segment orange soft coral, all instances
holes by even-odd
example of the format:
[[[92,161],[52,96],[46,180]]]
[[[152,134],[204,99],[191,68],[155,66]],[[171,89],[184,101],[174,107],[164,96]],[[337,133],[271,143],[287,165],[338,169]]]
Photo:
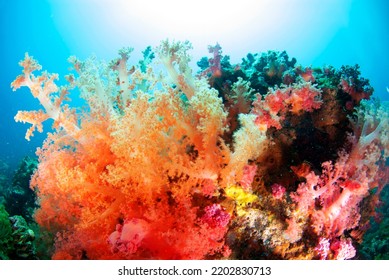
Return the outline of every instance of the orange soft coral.
[[[21,64],[24,68],[24,76],[18,77],[12,85],[16,89],[23,85],[28,86],[46,111],[19,113],[18,120],[30,121],[33,125],[28,134],[28,138],[34,129],[42,130],[42,122],[48,118],[54,119],[56,131],[48,137],[42,149],[38,151],[40,163],[31,183],[38,193],[40,206],[35,215],[38,223],[57,236],[53,258],[84,258],[97,259],[138,258],[169,259],[199,259],[217,254],[227,254],[223,238],[227,230],[227,223],[215,228],[202,220],[202,208],[211,203],[210,197],[218,191],[222,167],[228,164],[228,149],[220,137],[225,129],[227,115],[216,90],[210,89],[205,80],[191,78],[188,66],[187,44],[166,42],[159,48],[160,56],[165,64],[174,84],[156,75],[150,69],[145,73],[134,67],[128,72],[127,61],[130,50],[121,52],[121,57],[107,66],[92,60],[81,62],[75,58],[71,59],[78,76],[68,76],[72,86],[77,86],[90,108],[81,115],[76,115],[73,110],[62,104],[65,94],[55,97],[50,97],[59,90],[54,81],[55,75],[44,74],[36,78],[31,72],[40,69],[40,65],[28,55]],[[195,205],[194,196],[202,197],[204,205]],[[187,94],[187,103],[182,100],[182,93]]]

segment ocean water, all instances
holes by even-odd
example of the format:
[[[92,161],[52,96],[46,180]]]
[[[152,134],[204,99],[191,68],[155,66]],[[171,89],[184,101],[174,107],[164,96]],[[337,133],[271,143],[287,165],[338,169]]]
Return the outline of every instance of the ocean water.
[[[135,63],[141,59],[143,50],[148,46],[156,47],[163,39],[189,40],[194,48],[188,52],[192,55],[191,67],[198,72],[196,63],[201,57],[209,56],[208,46],[218,43],[222,48],[223,55],[228,55],[232,64],[239,64],[248,53],[259,53],[271,50],[287,52],[290,58],[296,58],[298,64],[305,66],[318,67],[329,65],[339,68],[343,65],[359,65],[362,77],[367,78],[374,89],[374,97],[383,101],[389,101],[389,21],[387,0],[330,0],[326,1],[314,0],[271,0],[211,1],[203,0],[191,1],[103,0],[99,1],[85,0],[33,0],[29,1],[17,0],[10,1],[0,0],[0,92],[2,99],[0,103],[0,162],[8,166],[8,170],[14,170],[24,156],[34,156],[37,148],[41,146],[51,128],[52,122],[44,122],[44,133],[36,132],[29,142],[24,137],[29,124],[17,123],[13,119],[18,110],[37,110],[41,108],[39,102],[33,98],[27,89],[23,88],[13,92],[10,86],[11,82],[22,72],[18,63],[27,52],[39,61],[45,71],[59,73],[61,83],[69,72],[70,64],[66,61],[72,54],[83,60],[93,55],[100,59],[108,61],[116,57],[119,49],[123,47],[134,47],[130,60]],[[83,106],[76,91],[70,94],[73,106]]]

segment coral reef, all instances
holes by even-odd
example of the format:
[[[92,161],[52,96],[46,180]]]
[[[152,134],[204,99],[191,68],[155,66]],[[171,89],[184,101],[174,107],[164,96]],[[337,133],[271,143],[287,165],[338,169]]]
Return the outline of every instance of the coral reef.
[[[383,188],[381,195],[382,205],[379,209],[374,217],[371,222],[371,228],[367,231],[358,247],[358,259],[377,260],[389,260],[389,194],[389,188]]]
[[[4,203],[5,201],[5,194],[7,190],[7,188],[9,184],[9,166],[4,161],[0,159],[0,204]]]
[[[26,156],[21,162],[19,166],[12,176],[9,168],[3,165],[2,173],[7,174],[2,177],[0,188],[1,199],[0,202],[0,259],[36,259],[35,244],[35,234],[31,227],[35,225],[33,218],[33,214],[36,206],[35,202],[36,196],[34,191],[30,189],[30,179],[37,166],[37,160]],[[12,183],[10,182],[12,177]]]
[[[15,215],[10,217],[4,206],[0,204],[0,260],[13,259],[25,260],[28,259],[36,259],[35,246],[34,242],[35,236],[34,232],[27,224],[23,217]]]
[[[16,215],[9,218],[12,228],[12,241],[13,249],[10,255],[10,259],[36,259],[36,254],[34,241],[35,239],[35,234],[33,230],[29,226],[23,217]]]
[[[12,229],[11,224],[9,220],[9,215],[5,208],[1,203],[0,206],[0,259],[2,260],[10,258],[8,256],[12,250],[12,247],[9,245],[12,241]]]
[[[107,64],[92,58],[82,62],[75,57],[69,58],[75,72],[66,77],[68,84],[57,86],[58,75],[40,71],[41,67],[35,59],[27,54],[21,64],[23,72],[11,85],[14,90],[26,85],[44,109],[36,111],[19,111],[14,120],[32,124],[25,136],[30,139],[35,131],[43,132],[43,121],[53,120],[53,130],[38,151],[39,164],[31,180],[31,188],[37,193],[39,206],[34,217],[42,230],[55,237],[53,259],[351,259],[357,255],[356,244],[361,241],[380,202],[380,195],[388,181],[389,130],[388,109],[383,103],[367,101],[373,92],[367,80],[360,77],[359,67],[315,68],[300,66],[284,52],[269,52],[262,54],[249,54],[240,65],[231,65],[228,56],[223,56],[220,44],[209,46],[211,57],[200,60],[201,71],[195,76],[189,66],[191,43],[165,40],[153,50],[149,47],[143,52],[144,58],[138,65],[127,65],[132,48],[120,49],[118,58]],[[68,96],[75,87],[88,106],[72,109]]]
[[[12,216],[17,215],[21,216],[29,222],[33,222],[33,214],[36,207],[36,196],[34,191],[30,187],[30,180],[32,175],[35,171],[37,167],[38,162],[36,158],[28,157],[24,157],[21,162],[19,166],[15,172],[12,178],[12,186],[4,190],[5,198],[6,196],[5,205],[8,213]]]

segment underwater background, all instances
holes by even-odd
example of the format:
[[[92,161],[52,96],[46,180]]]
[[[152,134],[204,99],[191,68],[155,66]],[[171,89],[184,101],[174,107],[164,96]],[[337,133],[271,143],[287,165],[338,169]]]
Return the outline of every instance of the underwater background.
[[[58,73],[61,85],[72,66],[67,59],[75,54],[82,62],[93,55],[99,60],[109,61],[118,56],[118,50],[124,47],[135,48],[128,60],[130,66],[145,58],[142,52],[149,46],[155,47],[160,45],[162,40],[190,41],[193,48],[187,51],[192,58],[189,64],[194,73],[210,73],[205,69],[213,65],[196,63],[204,57],[212,57],[212,51],[207,46],[215,46],[213,50],[217,52],[220,45],[222,54],[229,57],[229,65],[249,68],[250,60],[248,53],[287,52],[286,61],[296,59],[298,65],[302,65],[302,77],[316,67],[325,69],[330,66],[340,70],[343,65],[359,65],[360,76],[368,80],[374,90],[373,97],[384,102],[389,100],[389,30],[388,4],[383,0],[370,1],[366,0],[322,1],[303,0],[291,1],[283,0],[233,1],[181,1],[103,0],[99,1],[85,0],[52,0],[12,1],[0,0],[0,55],[2,66],[0,70],[0,91],[2,98],[0,105],[0,167],[2,190],[7,185],[25,185],[37,165],[34,160],[36,151],[47,137],[47,132],[51,131],[52,121],[44,122],[44,133],[35,132],[30,141],[26,141],[25,135],[29,125],[21,122],[16,123],[14,118],[19,110],[38,110],[42,107],[25,86],[14,93],[10,85],[21,72],[18,62],[24,58],[26,52],[35,59],[50,73]],[[204,211],[202,218],[212,215],[210,219],[222,219],[228,224],[227,207],[214,197],[208,204],[196,197],[197,206]],[[147,226],[141,221],[130,220],[118,222],[119,226],[111,231],[119,235],[127,225],[146,233]],[[243,203],[238,196],[240,191],[231,186],[225,189],[235,193],[226,196],[242,207],[257,200],[245,193],[239,194],[247,196]],[[72,107],[84,107],[86,102],[79,97],[79,90],[73,90],[69,95]],[[364,252],[363,258],[375,258],[375,253],[365,248],[377,246],[374,242],[374,233],[368,232],[369,245],[360,250]],[[337,240],[331,239],[331,247],[350,246],[351,232]],[[34,234],[25,226],[26,230],[19,237],[22,243],[32,242]],[[228,248],[215,246],[216,257],[228,256]],[[94,254],[87,256],[73,253],[80,258],[115,258],[111,256]],[[289,225],[296,222],[290,213],[282,213],[280,219],[285,219]],[[25,206],[34,207],[34,202],[25,197],[34,195],[30,193],[23,193]],[[28,221],[33,221],[31,209],[19,212]],[[121,248],[115,248],[120,254],[116,258],[124,258],[129,256]],[[238,251],[236,258],[257,258]],[[378,250],[387,257],[387,241]],[[23,251],[19,254],[13,254],[10,258],[22,258],[29,255]],[[72,248],[66,253],[57,253],[58,258],[70,257]],[[382,177],[388,177],[385,164],[381,165]],[[181,258],[172,254],[159,256],[163,258]],[[313,103],[306,111],[314,110],[320,105]],[[303,234],[294,232],[289,234],[297,239]],[[387,227],[388,221],[384,219],[379,228]],[[315,242],[324,243],[329,241],[316,237]],[[383,191],[381,197],[384,202],[388,195]],[[243,240],[232,242],[242,247]],[[279,205],[273,204],[272,208],[276,213]],[[221,236],[227,232],[219,230],[216,235]],[[210,85],[219,90],[216,84],[211,80]],[[134,257],[147,259],[147,254]],[[287,192],[297,192],[297,189],[286,189]],[[234,225],[237,232],[243,226]],[[250,248],[257,253],[262,248]],[[386,236],[378,238],[385,240],[388,233],[385,228]],[[331,249],[333,258],[337,249]],[[281,185],[278,192],[285,192]],[[264,113],[257,108],[256,114]],[[373,229],[377,229],[379,224],[374,224]],[[202,258],[200,253],[193,258]],[[188,258],[189,253],[180,257]],[[13,220],[14,224],[23,222]],[[306,236],[314,233],[304,232]],[[289,256],[285,249],[284,256]],[[360,83],[366,84],[363,78]],[[17,208],[18,204],[9,207]]]

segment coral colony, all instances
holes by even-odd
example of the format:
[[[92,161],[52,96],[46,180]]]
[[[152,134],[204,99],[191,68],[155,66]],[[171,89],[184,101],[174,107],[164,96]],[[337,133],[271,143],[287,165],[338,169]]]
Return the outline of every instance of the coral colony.
[[[25,139],[30,139],[35,131],[43,132],[43,121],[53,120],[53,131],[38,150],[39,164],[29,184],[39,198],[34,217],[40,228],[54,241],[52,258],[57,259],[349,259],[358,257],[357,248],[374,217],[378,220],[377,209],[381,205],[380,195],[388,180],[389,133],[388,108],[371,97],[373,90],[366,79],[361,77],[358,66],[312,68],[300,66],[284,52],[249,54],[238,65],[231,65],[228,56],[223,56],[220,45],[209,47],[211,57],[202,59],[197,63],[201,70],[196,74],[188,67],[190,43],[165,40],[153,50],[149,47],[143,52],[144,58],[136,65],[127,65],[132,48],[121,49],[118,58],[106,64],[95,59],[81,61],[74,57],[69,59],[74,71],[66,77],[67,85],[57,86],[58,75],[42,71],[37,61],[27,54],[22,62],[23,72],[11,85],[14,90],[26,85],[43,108],[37,111],[19,111],[14,120],[31,124]],[[68,95],[76,87],[87,106],[73,107]]]

